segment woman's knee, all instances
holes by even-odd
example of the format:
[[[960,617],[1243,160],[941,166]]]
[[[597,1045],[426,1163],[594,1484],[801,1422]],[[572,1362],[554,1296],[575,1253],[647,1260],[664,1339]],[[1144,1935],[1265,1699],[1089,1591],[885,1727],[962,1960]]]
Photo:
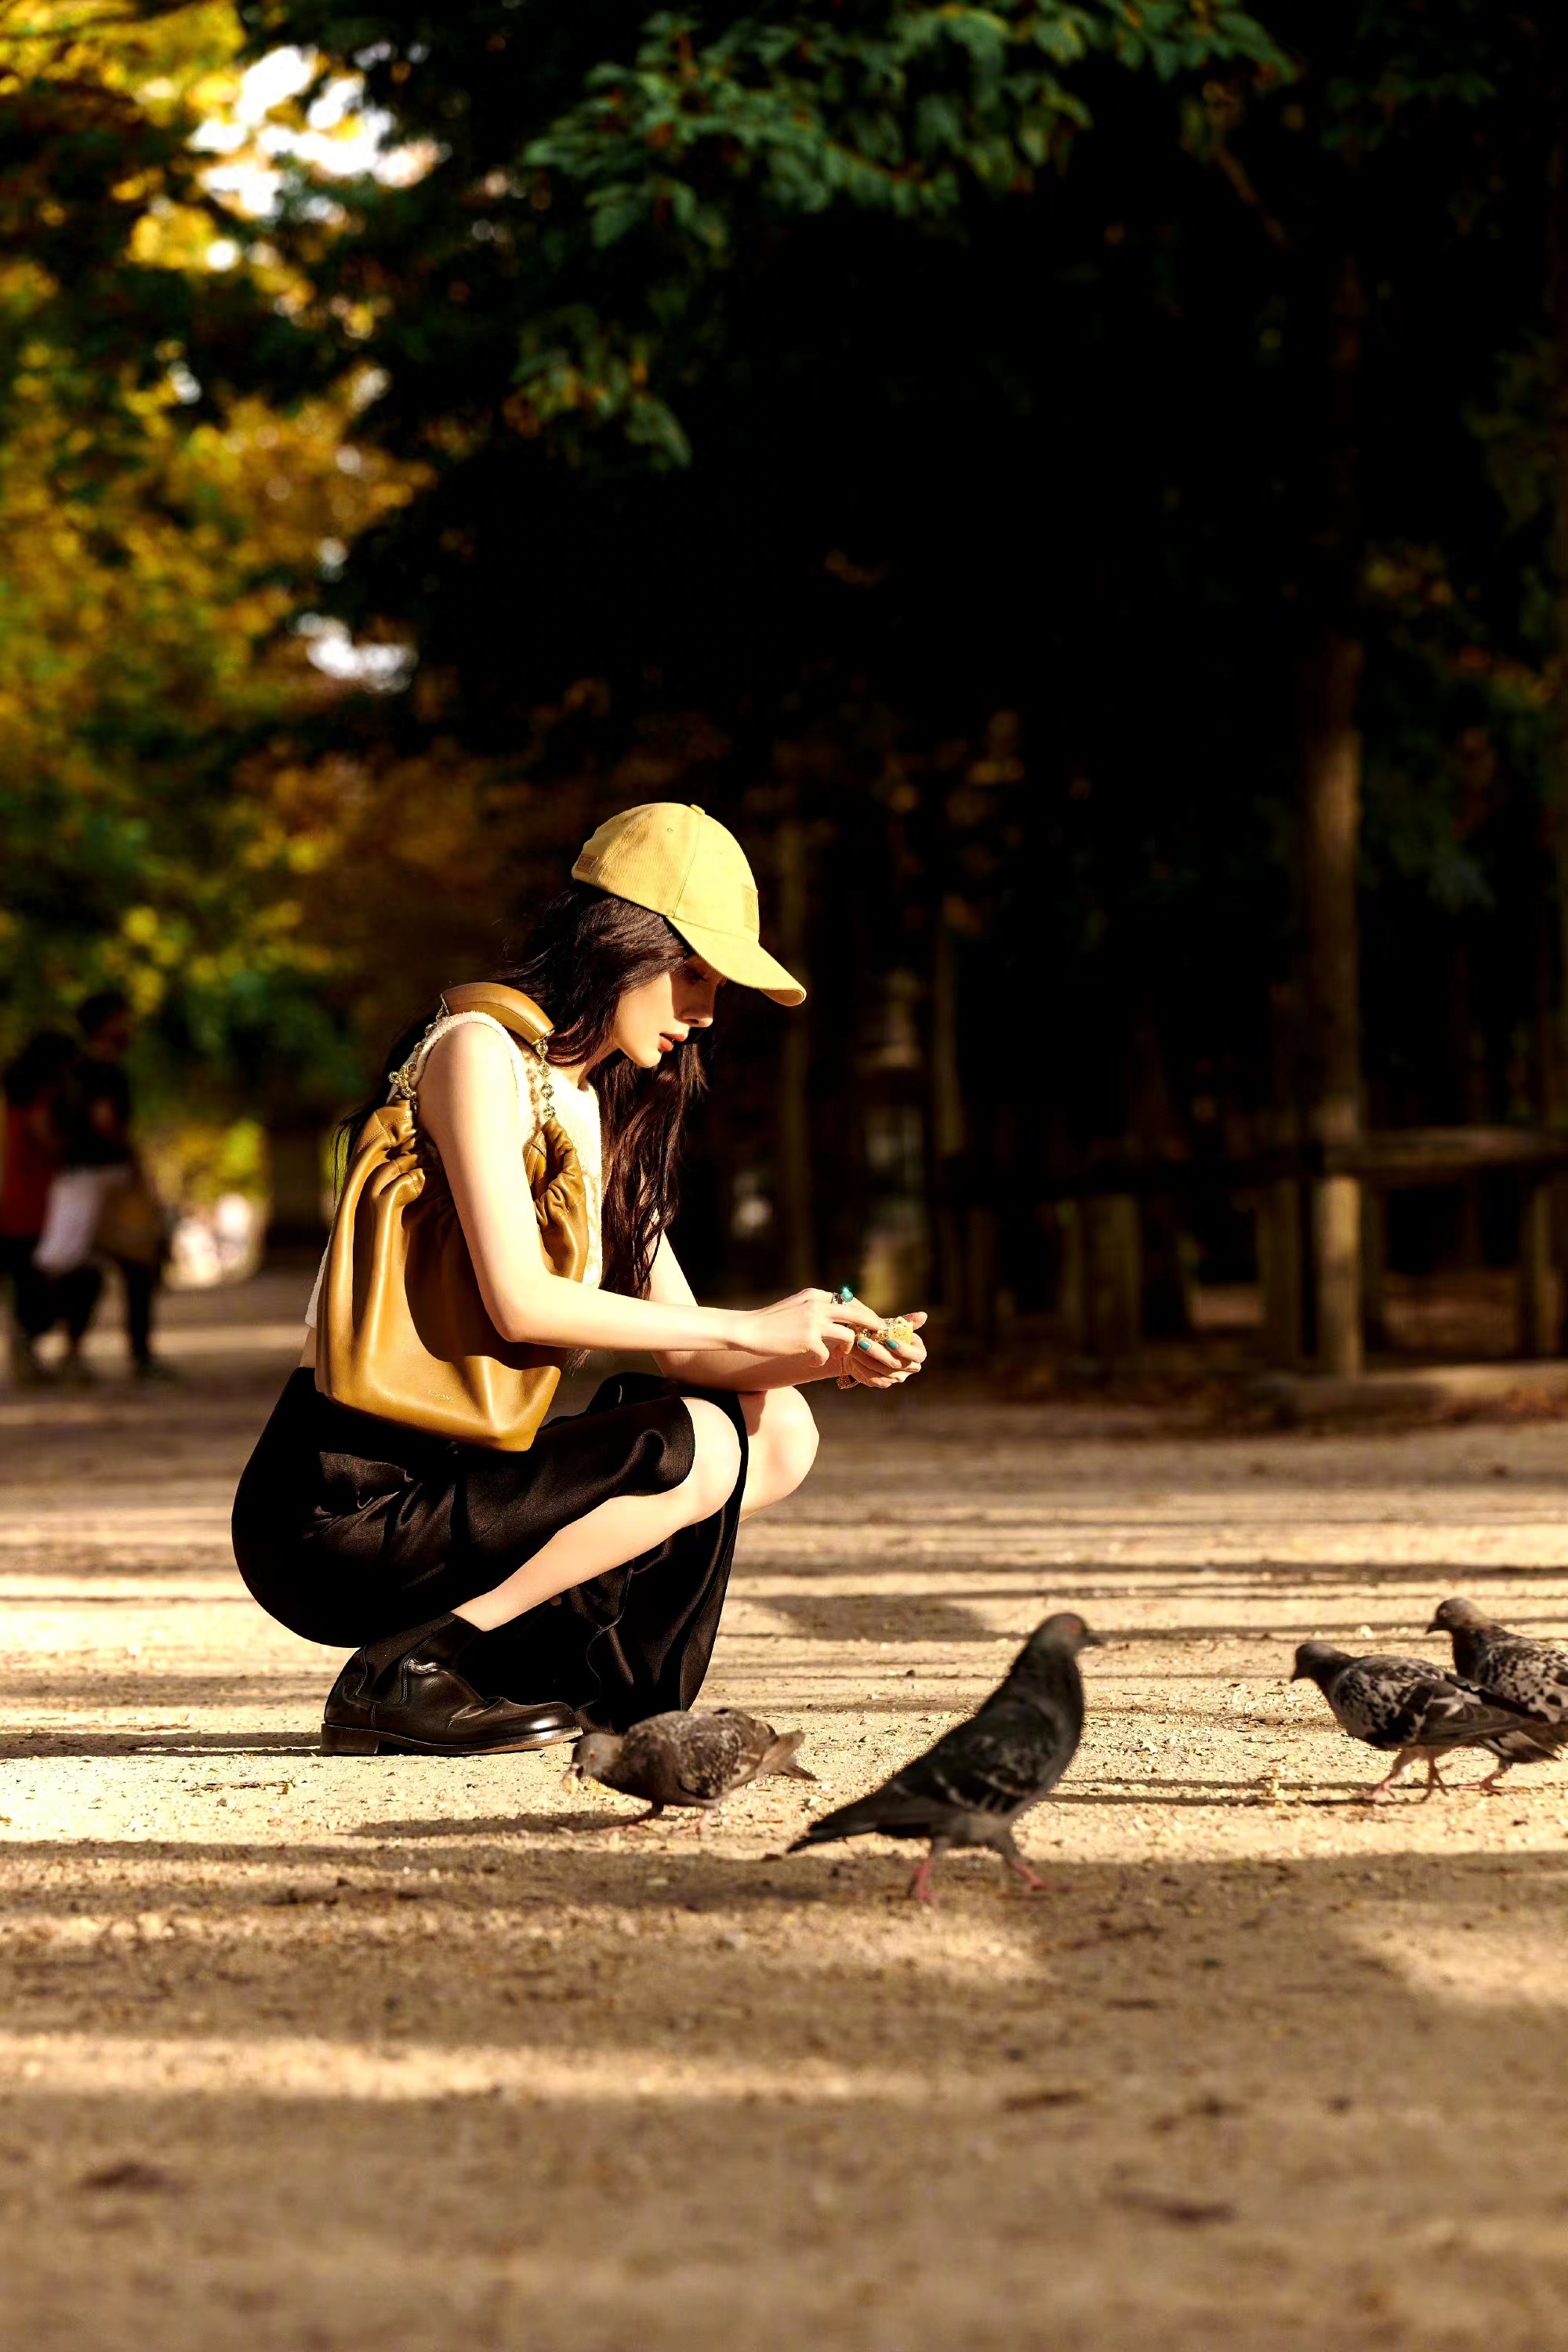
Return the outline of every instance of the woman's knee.
[[[818,1451],[819,1433],[806,1399],[795,1389],[782,1389],[746,1395],[742,1400],[752,1457],[748,1486],[755,1490],[759,1505],[780,1500],[795,1490],[809,1474]]]
[[[728,1414],[707,1400],[689,1397],[684,1400],[692,1423],[694,1441],[694,1463],[679,1492],[686,1497],[694,1521],[708,1517],[721,1509],[736,1486],[741,1472],[741,1448],[739,1436]]]

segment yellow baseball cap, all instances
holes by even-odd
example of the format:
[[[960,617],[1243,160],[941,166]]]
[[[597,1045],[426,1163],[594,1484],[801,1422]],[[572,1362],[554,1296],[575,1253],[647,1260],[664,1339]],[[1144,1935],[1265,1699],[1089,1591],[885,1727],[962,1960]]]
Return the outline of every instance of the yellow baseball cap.
[[[695,804],[655,803],[634,807],[611,817],[592,835],[571,870],[573,877],[664,916],[692,949],[726,980],[758,990],[784,1005],[799,1005],[806,991],[760,943],[759,899],[752,872],[738,842],[728,829]]]

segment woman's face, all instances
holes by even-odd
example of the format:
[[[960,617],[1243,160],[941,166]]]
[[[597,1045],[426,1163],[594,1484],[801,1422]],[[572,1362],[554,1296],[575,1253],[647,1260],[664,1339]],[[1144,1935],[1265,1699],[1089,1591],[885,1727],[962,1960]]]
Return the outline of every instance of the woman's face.
[[[617,1003],[611,1044],[637,1066],[653,1069],[693,1031],[711,1025],[717,992],[725,982],[694,952],[683,963],[624,993]]]

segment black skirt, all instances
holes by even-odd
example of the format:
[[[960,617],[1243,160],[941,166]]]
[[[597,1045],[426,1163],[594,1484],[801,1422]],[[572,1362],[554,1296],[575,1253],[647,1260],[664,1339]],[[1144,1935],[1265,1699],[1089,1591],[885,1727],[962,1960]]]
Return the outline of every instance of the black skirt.
[[[317,1643],[357,1648],[429,1621],[494,1588],[562,1528],[615,1496],[666,1493],[687,1478],[695,1457],[691,1420],[679,1394],[660,1379],[624,1373],[604,1382],[584,1412],[547,1422],[528,1451],[515,1454],[465,1445],[343,1407],[321,1395],[309,1369],[292,1374],[239,1482],[233,1516],[234,1549],[243,1580],[263,1609],[294,1632]],[[604,1727],[622,1728],[651,1714],[692,1705],[707,1672],[727,1588],[746,1469],[747,1431],[734,1393],[700,1391],[732,1419],[741,1444],[741,1477],[719,1514],[474,1641],[463,1653],[463,1674],[489,1695],[531,1702],[562,1698]]]

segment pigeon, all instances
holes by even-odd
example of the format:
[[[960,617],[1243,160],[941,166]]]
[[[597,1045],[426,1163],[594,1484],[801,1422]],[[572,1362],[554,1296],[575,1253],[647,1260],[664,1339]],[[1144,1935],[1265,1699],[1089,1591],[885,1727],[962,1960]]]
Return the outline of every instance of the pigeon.
[[[658,1818],[668,1806],[694,1807],[710,1813],[731,1792],[758,1778],[775,1774],[811,1781],[816,1777],[795,1759],[805,1732],[776,1733],[769,1724],[737,1709],[721,1709],[705,1715],[671,1711],[644,1719],[623,1735],[595,1730],[576,1741],[570,1772],[647,1801],[650,1809],[632,1824]]]
[[[1514,1762],[1538,1760],[1568,1744],[1568,1652],[1531,1637],[1511,1633],[1467,1600],[1454,1597],[1439,1604],[1426,1630],[1450,1634],[1457,1678],[1495,1702],[1521,1708],[1531,1718],[1531,1728],[1500,1746],[1500,1762],[1478,1788],[1492,1794],[1502,1773]]]
[[[1084,1695],[1076,1655],[1082,1647],[1101,1644],[1079,1615],[1064,1612],[1048,1617],[1030,1637],[1004,1681],[973,1717],[945,1733],[934,1745],[868,1795],[824,1816],[789,1851],[868,1833],[928,1839],[930,1847],[909,1885],[910,1897],[931,1901],[931,1874],[937,1860],[952,1847],[988,1846],[1033,1890],[1046,1887],[1018,1851],[1012,1832],[1016,1820],[1056,1788],[1078,1750],[1084,1719]]]
[[[1438,1755],[1464,1747],[1479,1747],[1509,1760],[1519,1760],[1510,1751],[1531,1736],[1524,1710],[1468,1688],[1427,1661],[1396,1655],[1351,1656],[1324,1642],[1307,1642],[1297,1648],[1292,1680],[1310,1679],[1318,1685],[1342,1728],[1376,1749],[1397,1752],[1386,1778],[1364,1792],[1372,1801],[1383,1801],[1415,1757],[1424,1758],[1427,1765],[1426,1792],[1444,1786],[1437,1769]]]

